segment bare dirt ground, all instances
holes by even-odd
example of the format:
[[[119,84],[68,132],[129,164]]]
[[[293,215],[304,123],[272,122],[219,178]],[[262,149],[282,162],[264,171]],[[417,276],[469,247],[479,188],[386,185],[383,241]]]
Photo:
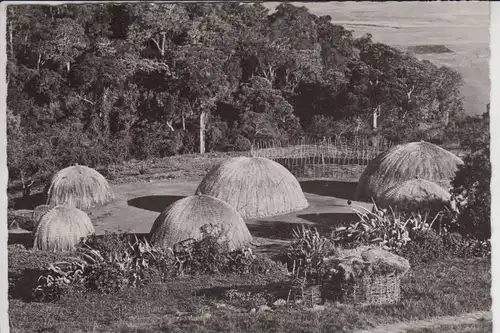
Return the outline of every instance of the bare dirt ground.
[[[361,209],[360,207],[371,209],[372,204],[353,202],[348,206],[348,200],[352,199],[356,184],[342,182],[319,180],[302,180],[301,185],[310,206],[302,211],[268,218],[247,220],[246,222],[250,231],[254,237],[254,243],[258,245],[259,252],[274,253],[291,240],[292,230],[299,223],[308,224],[317,228],[321,231],[327,232],[332,228],[352,220],[356,218],[353,208]],[[148,234],[157,216],[168,206],[174,202],[186,196],[193,195],[200,180],[173,180],[118,184],[113,186],[117,198],[111,203],[92,211],[90,216],[95,226],[97,235],[107,232],[125,231],[139,234]]]

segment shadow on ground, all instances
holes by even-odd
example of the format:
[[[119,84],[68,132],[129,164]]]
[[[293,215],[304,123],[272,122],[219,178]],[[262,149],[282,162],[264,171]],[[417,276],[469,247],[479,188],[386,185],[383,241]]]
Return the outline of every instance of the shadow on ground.
[[[13,201],[13,208],[17,210],[21,209],[25,209],[32,210],[37,206],[46,204],[47,198],[47,197],[44,192],[40,192],[29,196],[25,198],[21,197],[15,198]]]
[[[301,227],[302,223],[294,223],[279,221],[259,221],[258,223],[246,224],[252,236],[270,239],[283,240],[289,240],[293,239],[293,230]],[[329,233],[331,229],[327,226],[321,225],[307,225],[311,227],[315,227],[322,233]]]
[[[178,200],[184,198],[184,196],[175,196],[157,195],[148,196],[140,197],[128,200],[127,205],[146,210],[158,212],[162,212],[170,205]]]
[[[255,223],[247,223],[247,226],[252,235],[252,236],[270,239],[283,240],[291,240],[293,237],[293,230],[301,227],[302,223],[294,223],[282,221],[270,221],[260,220]],[[357,221],[358,219],[357,215],[353,213],[320,213],[316,214],[308,214],[298,215],[298,217],[310,223],[304,223],[304,225],[315,228],[322,234],[326,235],[331,233],[335,228],[348,225],[353,221]]]
[[[290,288],[287,284],[282,282],[280,283],[271,283],[264,285],[238,285],[219,287],[215,287],[198,290],[196,294],[219,300],[223,300],[229,304],[234,301],[241,304],[251,307],[255,306],[263,300],[267,303],[280,298],[285,299],[287,298]]]
[[[358,183],[350,182],[344,182],[324,180],[311,180],[309,181],[304,181],[300,182],[303,192],[325,196],[329,196],[349,200],[354,200],[355,191]]]
[[[9,298],[18,299],[22,300],[25,302],[32,302],[34,299],[33,291],[36,287],[38,283],[38,280],[45,271],[41,269],[26,269],[19,275],[13,275],[9,274]]]
[[[21,233],[9,233],[8,238],[8,245],[20,244],[27,248],[32,248],[33,244],[34,238],[31,232],[25,232]]]
[[[342,226],[349,225],[353,221],[360,220],[355,213],[319,213],[317,214],[310,214],[298,215],[299,218],[315,223],[315,227],[317,227],[316,224],[318,224],[324,227],[334,228]]]

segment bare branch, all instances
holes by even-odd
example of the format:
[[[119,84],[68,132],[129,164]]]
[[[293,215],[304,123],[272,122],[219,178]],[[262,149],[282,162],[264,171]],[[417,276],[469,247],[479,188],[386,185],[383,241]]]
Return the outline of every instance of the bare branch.
[[[84,101],[92,105],[95,105],[95,103],[87,99],[82,97],[79,95],[76,96],[79,98],[79,99]]]

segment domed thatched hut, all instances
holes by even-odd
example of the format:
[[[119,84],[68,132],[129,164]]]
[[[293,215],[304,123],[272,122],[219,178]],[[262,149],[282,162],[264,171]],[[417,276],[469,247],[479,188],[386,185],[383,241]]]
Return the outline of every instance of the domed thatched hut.
[[[434,213],[436,213],[446,208],[453,209],[453,204],[451,200],[451,194],[436,183],[422,179],[414,179],[402,183],[388,189],[381,194],[377,203],[381,208],[386,208],[391,207],[395,210],[399,211],[412,212],[428,210]]]
[[[52,209],[55,207],[51,205],[40,205],[34,208],[32,215],[33,227],[33,233],[35,233],[39,222],[44,215]]]
[[[436,183],[446,189],[450,187],[450,182],[454,177],[459,165],[463,164],[462,160],[450,152],[430,143],[421,141],[398,145],[380,154],[370,162],[360,178],[355,195],[357,201],[371,201],[371,199],[378,200],[378,198],[384,191],[405,181],[417,178],[425,179]]]
[[[278,163],[268,159],[259,157],[237,157],[229,159],[214,167],[202,180],[197,191],[223,200],[231,205],[245,219],[281,215],[301,210],[308,207],[308,203],[296,178],[284,167]]]
[[[251,242],[252,237],[246,225],[238,213],[227,203],[219,199],[205,195],[197,194],[179,200],[170,205],[158,216],[153,225],[150,234],[152,243],[164,248],[168,248],[181,241],[192,238],[199,239],[202,235],[200,229],[203,225],[210,224],[219,227],[223,230],[224,237],[228,240],[230,249],[233,250],[246,246]]]
[[[78,244],[81,238],[85,238],[96,232],[88,215],[84,212],[76,208],[58,205],[42,216],[38,224],[35,235],[34,246],[36,249],[54,251],[72,251],[77,243]]]
[[[48,190],[48,197],[47,204],[52,205],[62,205],[74,207],[84,210],[100,205],[106,204],[114,199],[114,194],[106,179],[100,173],[93,169],[85,166],[75,165],[61,170],[55,174]]]

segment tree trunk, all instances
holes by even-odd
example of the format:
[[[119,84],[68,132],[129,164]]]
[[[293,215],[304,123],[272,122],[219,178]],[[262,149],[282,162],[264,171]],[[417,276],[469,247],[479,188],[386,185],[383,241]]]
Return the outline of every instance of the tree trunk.
[[[205,127],[206,111],[202,111],[202,112],[200,115],[200,154],[204,154],[205,152]]]
[[[162,33],[161,51],[159,52],[161,52],[161,56],[164,57],[165,53],[165,33]]]
[[[12,22],[9,26],[9,35],[10,51],[12,56],[14,56],[13,43],[13,33]]]
[[[37,63],[37,70],[39,70],[40,69],[41,57],[42,56],[40,52],[39,55]]]
[[[373,130],[376,130],[378,126],[377,120],[378,120],[380,108],[378,105],[377,108],[374,109],[373,114]]]
[[[31,193],[31,188],[34,183],[34,180],[30,181],[32,182],[28,184],[25,183],[24,174],[25,173],[21,172],[21,178],[23,190],[22,198],[24,199],[30,197]]]

